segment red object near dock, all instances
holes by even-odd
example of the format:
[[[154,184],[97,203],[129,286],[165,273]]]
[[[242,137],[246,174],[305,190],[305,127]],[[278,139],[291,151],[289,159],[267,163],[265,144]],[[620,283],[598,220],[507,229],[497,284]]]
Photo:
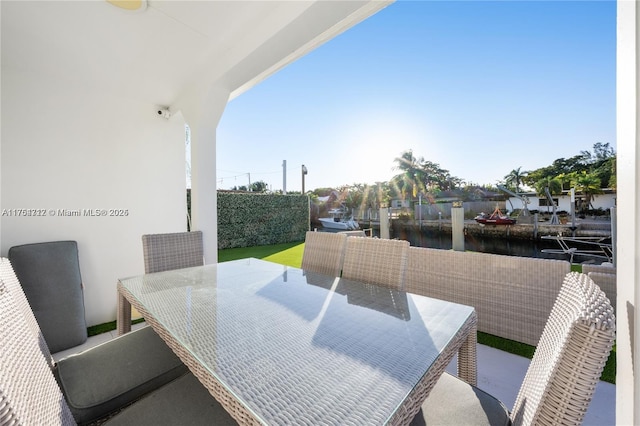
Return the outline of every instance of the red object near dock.
[[[486,225],[512,225],[516,223],[516,220],[508,217],[508,216],[503,214],[497,206],[492,214],[481,213],[473,219],[477,222]]]

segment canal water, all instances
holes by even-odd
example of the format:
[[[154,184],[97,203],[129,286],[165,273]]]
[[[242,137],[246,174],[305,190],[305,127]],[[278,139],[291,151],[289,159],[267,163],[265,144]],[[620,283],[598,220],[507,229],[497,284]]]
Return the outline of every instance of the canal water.
[[[558,243],[553,240],[528,240],[481,237],[470,235],[465,235],[465,250],[469,251],[512,256],[565,260],[577,264],[587,263],[594,264],[600,264],[608,259],[588,255],[574,254],[572,260],[570,254],[563,253]],[[390,234],[391,238],[406,240],[413,246],[448,250],[452,249],[452,238],[450,234],[429,230],[419,231],[411,228],[397,229],[391,227]],[[338,230],[319,227],[314,228],[322,232],[339,232]],[[379,228],[374,228],[370,231],[374,237],[380,237]],[[582,247],[583,251],[594,247]],[[543,250],[549,250],[557,252],[543,252]]]
[[[556,241],[550,240],[531,241],[521,240],[512,240],[497,238],[482,238],[465,235],[465,250],[486,253],[514,256],[565,260],[570,261],[570,255],[562,253],[548,253],[541,250],[555,250],[560,251],[560,247]],[[409,241],[411,246],[432,248],[448,250],[452,248],[452,239],[450,234],[427,231],[419,232],[411,230],[395,230],[391,229],[391,238],[395,238]],[[572,263],[587,263],[600,264],[607,259],[584,255],[574,255]]]

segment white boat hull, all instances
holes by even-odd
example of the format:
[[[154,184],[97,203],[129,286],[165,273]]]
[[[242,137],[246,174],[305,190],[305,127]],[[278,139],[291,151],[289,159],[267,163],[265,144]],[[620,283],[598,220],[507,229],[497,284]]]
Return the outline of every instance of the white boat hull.
[[[347,230],[352,230],[359,229],[359,224],[353,220],[345,221],[336,221],[332,218],[319,218],[321,223],[324,228],[334,229]]]

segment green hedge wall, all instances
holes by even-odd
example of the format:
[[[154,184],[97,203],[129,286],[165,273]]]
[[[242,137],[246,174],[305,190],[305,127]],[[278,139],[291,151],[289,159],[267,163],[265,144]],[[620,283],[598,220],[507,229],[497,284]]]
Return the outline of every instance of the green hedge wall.
[[[218,192],[217,197],[218,229],[218,249],[260,246],[300,241],[304,241],[306,233],[309,229],[309,200],[307,195],[286,195],[251,193]]]

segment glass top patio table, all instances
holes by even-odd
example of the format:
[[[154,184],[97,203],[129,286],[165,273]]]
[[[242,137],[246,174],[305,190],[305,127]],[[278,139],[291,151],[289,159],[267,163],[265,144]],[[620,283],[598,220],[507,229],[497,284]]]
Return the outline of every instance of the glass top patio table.
[[[243,259],[235,261],[144,275],[118,280],[118,325],[120,333],[130,331],[130,305],[134,306],[239,423],[276,425],[291,424],[377,425],[406,423],[419,409],[422,402],[457,351],[473,365],[463,378],[475,383],[475,348],[476,314],[471,307],[386,288],[322,275],[257,259]]]

